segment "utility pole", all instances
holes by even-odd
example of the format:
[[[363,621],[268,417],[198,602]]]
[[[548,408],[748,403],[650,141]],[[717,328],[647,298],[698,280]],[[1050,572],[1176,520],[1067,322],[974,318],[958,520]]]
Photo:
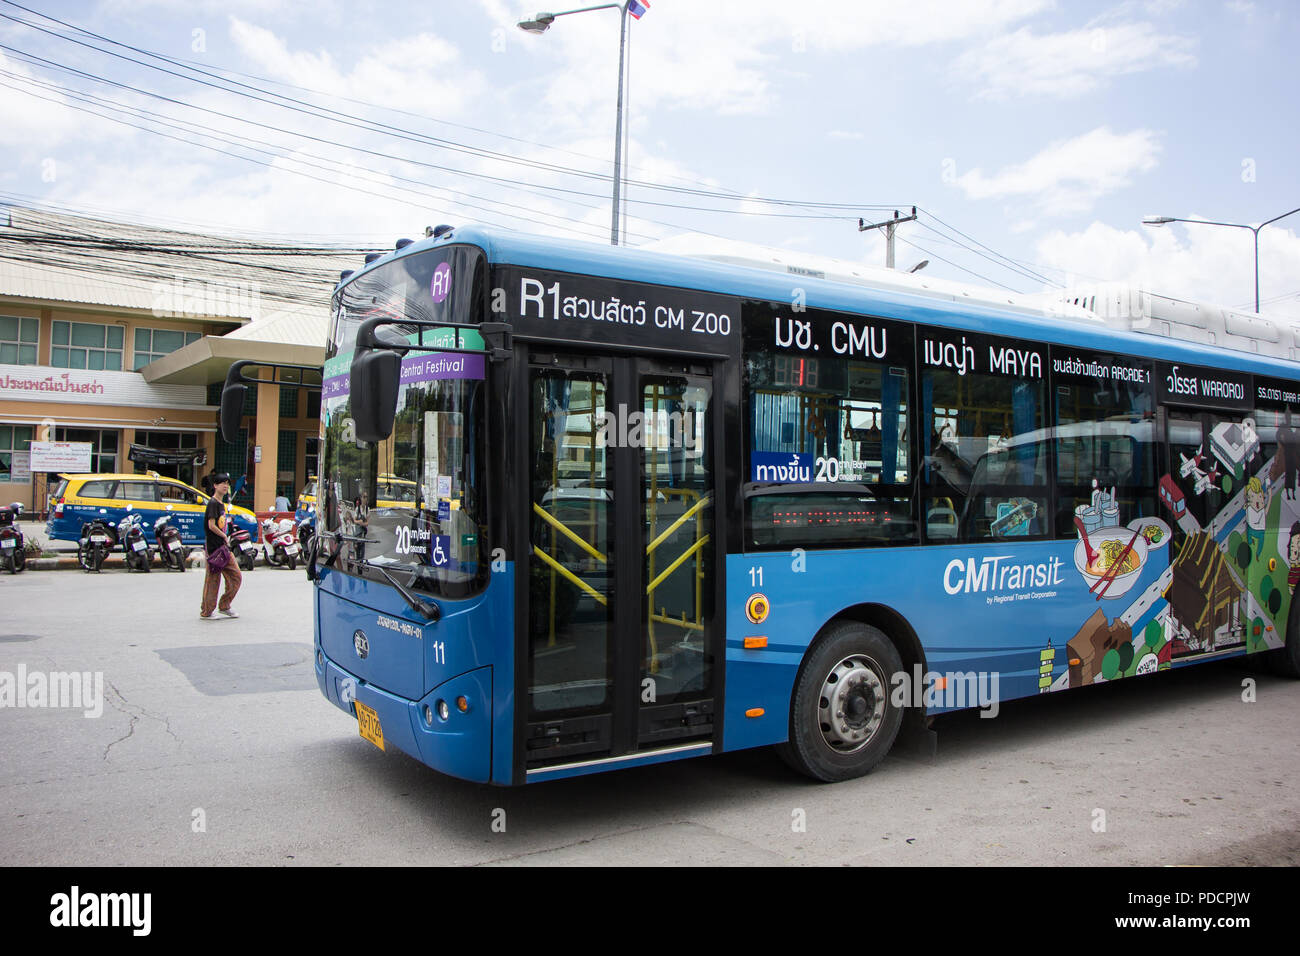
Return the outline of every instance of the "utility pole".
[[[899,212],[895,209],[893,219],[886,221],[866,225],[863,219],[859,219],[858,227],[860,232],[870,229],[885,228],[887,245],[886,258],[886,268],[895,269],[894,241],[897,224],[918,219],[916,207],[912,207],[911,214],[901,218]]]

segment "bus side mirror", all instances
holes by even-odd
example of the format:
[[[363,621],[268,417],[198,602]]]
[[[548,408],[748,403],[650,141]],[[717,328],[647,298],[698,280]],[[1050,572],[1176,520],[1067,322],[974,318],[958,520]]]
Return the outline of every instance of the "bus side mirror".
[[[223,440],[229,443],[234,443],[237,439],[242,416],[242,410],[248,388],[245,384],[228,382],[222,389],[220,411],[220,429]]]
[[[385,441],[391,434],[397,408],[401,357],[397,352],[385,349],[376,350],[362,349],[356,353],[350,368],[349,392],[351,397],[351,410],[358,440],[374,443]]]

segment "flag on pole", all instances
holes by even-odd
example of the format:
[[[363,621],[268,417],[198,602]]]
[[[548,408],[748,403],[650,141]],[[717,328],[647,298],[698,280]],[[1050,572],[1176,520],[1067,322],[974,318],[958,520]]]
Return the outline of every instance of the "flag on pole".
[[[648,0],[628,0],[627,7],[627,12],[633,17],[639,20],[643,14],[647,12],[650,4]]]

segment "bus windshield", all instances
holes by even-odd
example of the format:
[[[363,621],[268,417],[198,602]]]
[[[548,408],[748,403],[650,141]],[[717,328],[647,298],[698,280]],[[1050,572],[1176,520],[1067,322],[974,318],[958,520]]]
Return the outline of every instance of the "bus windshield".
[[[484,421],[486,406],[484,354],[433,351],[436,347],[482,349],[482,339],[474,330],[395,323],[389,329],[416,346],[402,358],[397,412],[391,436],[378,444],[357,440],[351,412],[349,371],[360,322],[376,317],[465,324],[477,321],[481,260],[479,250],[449,247],[404,257],[359,277],[336,294],[326,357],[322,395],[323,468],[317,500],[327,554],[337,552],[335,566],[345,573],[382,581],[391,572],[405,586],[446,597],[466,597],[484,584],[487,570],[481,551],[485,527]]]

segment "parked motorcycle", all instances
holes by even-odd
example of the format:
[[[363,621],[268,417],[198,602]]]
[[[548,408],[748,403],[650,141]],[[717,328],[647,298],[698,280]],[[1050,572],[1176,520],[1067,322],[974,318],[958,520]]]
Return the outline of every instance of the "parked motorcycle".
[[[171,523],[172,515],[163,513],[154,523],[155,539],[160,558],[165,567],[172,568],[184,572],[188,552],[183,543],[180,532]]]
[[[12,574],[16,574],[24,569],[26,560],[25,548],[25,540],[16,519],[21,516],[22,508],[21,503],[15,503],[5,507],[0,507],[0,565]]]
[[[118,523],[118,532],[125,554],[125,563],[128,570],[139,570],[147,573],[151,570],[152,552],[147,541],[141,516],[137,513],[131,511]]]
[[[83,524],[79,538],[78,551],[78,560],[81,567],[88,572],[99,572],[105,559],[115,548],[118,540],[116,530],[112,524],[104,519],[98,517]]]
[[[232,553],[238,561],[240,568],[244,571],[250,571],[254,568],[257,554],[257,548],[252,542],[249,533],[239,526],[233,526],[229,532],[229,542]]]
[[[297,521],[296,532],[298,540],[304,552],[310,551],[315,533],[316,517],[314,510],[305,514]]]
[[[268,518],[262,522],[263,556],[267,565],[286,566],[290,571],[295,570],[301,548],[295,534],[294,523],[291,518],[274,519]]]

